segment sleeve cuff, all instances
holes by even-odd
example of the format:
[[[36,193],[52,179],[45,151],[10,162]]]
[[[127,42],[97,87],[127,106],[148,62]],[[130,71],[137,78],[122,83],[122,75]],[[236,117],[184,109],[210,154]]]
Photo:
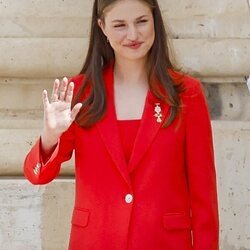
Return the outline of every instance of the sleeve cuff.
[[[57,143],[54,148],[52,152],[49,154],[48,155],[43,152],[41,144],[41,136],[37,142],[39,145],[39,151],[41,167],[45,167],[51,162],[55,159],[58,154],[60,142],[60,138],[59,138]]]

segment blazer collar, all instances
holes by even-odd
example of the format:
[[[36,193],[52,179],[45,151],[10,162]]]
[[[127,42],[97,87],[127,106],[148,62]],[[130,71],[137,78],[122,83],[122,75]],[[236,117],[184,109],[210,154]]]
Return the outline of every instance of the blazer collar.
[[[156,97],[153,94],[150,90],[148,90],[145,102],[142,116],[138,130],[137,135],[135,139],[133,149],[130,158],[129,162],[127,165],[123,150],[118,128],[117,119],[114,102],[114,87],[113,68],[113,65],[105,69],[104,72],[103,77],[106,88],[107,98],[107,109],[105,114],[103,118],[96,124],[99,132],[104,143],[119,172],[123,178],[126,183],[131,187],[131,182],[129,174],[131,174],[139,164],[145,154],[149,148],[152,142],[163,123],[164,122],[157,122],[155,115],[155,111],[156,103],[160,103],[162,117],[161,117],[163,121],[166,117],[169,110],[169,105],[164,103]]]

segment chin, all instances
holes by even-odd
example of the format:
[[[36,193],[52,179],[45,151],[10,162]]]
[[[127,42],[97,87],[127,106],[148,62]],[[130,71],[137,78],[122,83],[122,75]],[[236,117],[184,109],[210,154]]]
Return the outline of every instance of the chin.
[[[144,58],[148,55],[148,52],[144,52],[146,51],[138,53],[134,52],[135,53],[131,52],[133,53],[125,53],[122,55],[120,56],[123,57],[125,59],[133,61],[138,60],[140,60]]]
[[[143,58],[145,57],[141,56],[134,56],[122,55],[124,56],[120,56],[120,58],[125,60],[132,61],[137,61],[142,59]]]

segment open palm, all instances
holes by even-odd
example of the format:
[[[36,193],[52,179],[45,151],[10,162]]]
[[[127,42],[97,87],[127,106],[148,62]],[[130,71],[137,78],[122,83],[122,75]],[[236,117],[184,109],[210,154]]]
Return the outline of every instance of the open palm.
[[[74,120],[80,109],[82,105],[81,103],[76,104],[71,111],[71,104],[73,96],[74,85],[73,81],[69,83],[67,78],[65,76],[61,82],[57,79],[55,80],[52,93],[51,101],[49,101],[47,92],[45,89],[43,92],[44,116],[44,130],[48,133],[53,135],[57,137],[61,135],[65,131],[66,131]]]

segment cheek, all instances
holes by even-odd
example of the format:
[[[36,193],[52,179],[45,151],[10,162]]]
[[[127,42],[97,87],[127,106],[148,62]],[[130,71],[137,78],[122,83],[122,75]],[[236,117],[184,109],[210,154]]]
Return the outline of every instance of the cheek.
[[[147,27],[147,30],[146,28],[144,35],[145,33],[145,37],[147,37],[149,39],[154,39],[155,35],[155,32],[154,27],[155,26],[151,25]]]
[[[124,40],[125,36],[125,32],[119,31],[113,31],[109,33],[108,36],[111,43],[112,44],[118,44],[122,42]]]

